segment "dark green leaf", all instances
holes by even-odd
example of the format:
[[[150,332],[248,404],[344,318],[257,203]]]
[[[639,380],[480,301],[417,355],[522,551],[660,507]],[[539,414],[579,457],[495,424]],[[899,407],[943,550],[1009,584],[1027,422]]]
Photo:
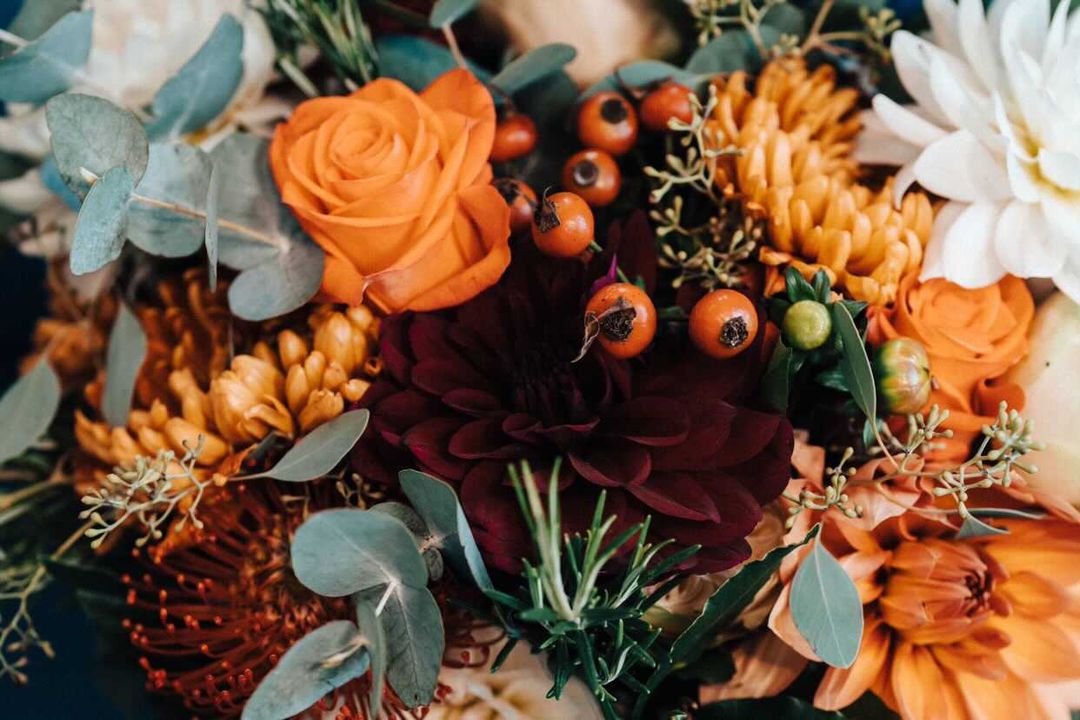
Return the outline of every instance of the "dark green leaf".
[[[119,257],[124,244],[124,235],[128,217],[128,210],[133,188],[132,176],[125,167],[117,166],[105,172],[91,188],[80,210],[74,230],[69,265],[73,274],[79,275],[95,271]]]
[[[822,270],[818,270],[815,274],[813,280],[813,286],[814,298],[819,302],[823,304],[828,304],[831,300],[831,285],[827,273]]]
[[[529,84],[560,70],[574,59],[577,53],[572,46],[562,43],[553,43],[538,47],[517,58],[508,64],[491,79],[490,83],[505,93],[511,95]]]
[[[155,118],[146,129],[151,137],[172,139],[202,129],[225,110],[240,84],[243,74],[243,59],[244,32],[242,24],[232,15],[225,12],[221,17],[210,36],[196,53],[155,95],[152,108]]]
[[[965,518],[956,536],[959,539],[982,537],[998,535],[1008,534],[1008,530],[995,527],[981,521],[974,517],[969,516]]]
[[[678,664],[693,662],[714,638],[718,630],[733,622],[761,588],[778,569],[782,560],[791,552],[817,536],[819,529],[816,525],[800,543],[774,549],[761,559],[747,564],[733,577],[726,582],[708,599],[701,614],[675,641],[671,650],[671,660]]]
[[[92,11],[70,13],[61,18],[38,38],[27,45],[0,59],[0,100],[7,102],[21,102],[39,104],[70,88],[76,81],[79,71],[85,64],[90,51],[93,16]]]
[[[823,387],[847,394],[850,393],[845,374],[840,367],[833,367],[818,373],[815,377],[815,381]]]
[[[146,134],[137,118],[129,112],[101,98],[75,93],[69,93],[54,97],[46,104],[46,118],[51,137],[52,150],[61,176],[71,189],[81,193],[86,191],[87,184],[79,168],[85,168],[99,178],[114,167],[123,166],[128,170],[135,185],[140,182],[147,167],[149,148]]]
[[[833,319],[833,325],[842,344],[843,352],[841,366],[854,400],[866,417],[872,420],[877,416],[877,400],[875,384],[871,366],[864,344],[850,312],[842,303],[834,303],[830,306]]]
[[[122,302],[110,334],[106,358],[106,375],[102,405],[102,413],[107,422],[114,427],[124,427],[127,423],[137,376],[145,358],[147,350],[147,338],[139,321]]]
[[[314,592],[331,597],[341,597],[380,585],[400,583],[415,587],[424,587],[427,580],[427,569],[407,528],[399,521],[384,513],[347,508],[321,511],[312,515],[297,530],[291,548],[293,570],[298,580]]]
[[[849,575],[818,540],[799,567],[792,584],[790,599],[792,616],[796,627],[819,657],[829,665],[842,668],[850,667],[857,657],[862,638],[863,624],[863,607],[857,590]]]
[[[772,720],[843,720],[844,716],[839,713],[820,710],[806,702],[792,697],[780,696],[758,699],[746,699],[730,700],[704,705],[694,712],[694,720],[758,720],[765,718]]]
[[[426,588],[415,588],[398,584],[390,594],[379,616],[385,634],[387,653],[387,680],[397,696],[411,709],[430,703],[434,694],[445,645],[442,617],[436,600]],[[380,586],[358,594],[369,604],[378,604],[385,591],[385,587]]]
[[[793,303],[803,300],[817,300],[817,295],[814,287],[809,284],[797,269],[790,267],[785,272],[785,281],[786,291],[789,300]]]
[[[784,344],[781,338],[777,343],[761,383],[761,394],[766,403],[779,412],[786,412],[790,395],[791,381],[795,373],[795,351]]]
[[[459,574],[471,576],[479,588],[486,591],[493,587],[469,525],[456,494],[448,484],[419,471],[409,469],[399,472],[399,481],[403,491],[432,532],[435,543],[443,552]]]
[[[0,398],[0,464],[20,455],[36,442],[48,429],[59,407],[61,392],[59,380],[48,362],[41,358],[32,369],[17,380]]]
[[[479,4],[479,0],[436,0],[429,15],[429,23],[432,28],[440,28],[450,25],[469,13]]]
[[[263,477],[292,482],[304,482],[321,477],[330,472],[353,447],[366,429],[371,414],[366,408],[347,412],[317,427],[295,444],[271,469],[249,477],[257,478]]]
[[[292,646],[262,681],[243,707],[242,720],[285,720],[302,712],[329,693],[348,682],[363,675],[369,667],[369,653],[363,650],[357,625],[347,620],[334,620],[310,632]]]

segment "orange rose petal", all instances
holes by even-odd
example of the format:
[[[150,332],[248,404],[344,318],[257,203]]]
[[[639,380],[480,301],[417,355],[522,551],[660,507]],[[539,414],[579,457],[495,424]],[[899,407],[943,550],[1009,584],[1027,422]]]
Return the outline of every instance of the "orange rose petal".
[[[488,164],[488,159],[494,138],[496,119],[493,99],[482,83],[469,70],[457,69],[448,72],[439,77],[420,95],[435,110],[452,110],[473,121],[472,127],[468,128],[469,146],[460,175],[464,186],[478,181],[480,174]]]
[[[324,295],[335,302],[344,303],[354,306],[362,303],[364,296],[365,281],[363,277],[348,261],[327,252],[324,263],[324,272],[321,290]]]

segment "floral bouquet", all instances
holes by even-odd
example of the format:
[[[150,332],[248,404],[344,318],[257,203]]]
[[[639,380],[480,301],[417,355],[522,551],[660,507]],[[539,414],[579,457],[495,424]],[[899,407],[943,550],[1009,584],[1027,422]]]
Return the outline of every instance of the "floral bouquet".
[[[1068,718],[1080,704],[1080,61],[1080,17],[1066,0],[925,0],[922,5],[867,0],[29,0],[0,37],[0,194],[6,238],[42,268],[50,304],[0,405],[0,679],[23,685],[55,650],[40,625],[43,590],[66,592],[99,631],[111,674],[132,678],[155,698],[153,717],[427,719]]]

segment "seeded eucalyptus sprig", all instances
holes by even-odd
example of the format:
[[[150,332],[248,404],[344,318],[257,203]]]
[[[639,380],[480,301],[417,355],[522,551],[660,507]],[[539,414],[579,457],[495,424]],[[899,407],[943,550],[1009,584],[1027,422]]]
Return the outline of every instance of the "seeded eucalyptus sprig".
[[[601,493],[590,525],[584,534],[563,534],[558,493],[559,462],[555,463],[544,499],[527,463],[508,469],[537,551],[536,563],[526,562],[522,575],[524,583],[517,595],[489,592],[505,620],[510,640],[492,666],[497,669],[519,639],[526,637],[540,649],[548,651],[554,682],[548,696],[558,698],[572,675],[580,675],[597,699],[606,717],[618,719],[615,691],[620,686],[636,695],[647,690],[634,673],[643,668],[655,668],[666,652],[657,641],[661,633],[642,620],[644,613],[679,582],[677,577],[653,586],[700,548],[694,545],[660,559],[660,554],[670,542],[648,543],[649,520],[635,524],[608,540],[616,516],[604,516],[605,495]]]

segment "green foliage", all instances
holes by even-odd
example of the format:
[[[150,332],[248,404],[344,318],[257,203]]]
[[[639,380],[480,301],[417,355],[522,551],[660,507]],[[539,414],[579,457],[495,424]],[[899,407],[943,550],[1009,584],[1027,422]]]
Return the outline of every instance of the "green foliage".
[[[35,443],[48,429],[59,407],[61,396],[60,383],[52,367],[42,358],[35,365],[32,370],[19,378],[0,398],[0,422],[4,423],[0,429],[0,464],[20,455]]]
[[[242,720],[284,720],[304,711],[328,693],[365,673],[370,665],[370,654],[365,648],[369,644],[352,621],[338,620],[327,623],[307,634],[292,646],[259,685],[245,704],[242,715]]]
[[[37,39],[63,17],[69,13],[78,11],[82,4],[81,0],[35,0],[31,2],[23,2],[19,11],[7,28],[10,33],[25,40]]]
[[[155,95],[152,106],[154,118],[147,128],[150,137],[173,139],[203,128],[225,111],[240,84],[244,72],[243,62],[244,30],[239,21],[229,13],[222,15],[213,31],[198,51]]]
[[[359,593],[369,603],[374,602],[377,609],[382,602],[378,623],[384,630],[387,650],[386,669],[387,680],[400,699],[410,708],[418,707],[430,701],[435,691],[445,645],[444,630],[440,609],[434,597],[427,588],[396,584],[391,588],[377,587]]]
[[[983,522],[972,515],[968,515],[963,521],[961,527],[955,536],[960,539],[998,535],[1009,534],[1007,530],[995,527]]]
[[[269,470],[249,477],[262,477],[291,482],[304,482],[328,475],[355,445],[366,429],[370,416],[370,410],[358,409],[347,412],[317,427],[302,438]]]
[[[687,62],[686,71],[703,74],[728,73],[739,70],[754,71],[760,69],[766,59],[748,30],[730,30],[696,50]],[[772,27],[764,26],[761,31],[761,38],[770,47],[780,40],[780,33]]]
[[[843,353],[843,360],[841,367],[854,401],[871,422],[875,420],[877,413],[877,395],[873,373],[863,339],[856,326],[849,310],[841,303],[833,303],[831,307],[834,328],[840,339]]]
[[[205,233],[205,213],[213,164],[208,155],[197,147],[179,143],[151,143],[146,171],[134,191],[141,200],[131,204],[128,220],[127,235],[131,242],[145,252],[164,257],[184,257],[192,254],[203,245]]]
[[[118,258],[124,246],[129,204],[133,193],[133,179],[127,168],[118,166],[108,170],[91,188],[84,201],[74,229],[69,265],[73,274],[79,275],[95,271]]]
[[[87,170],[98,178],[114,167],[122,166],[127,170],[137,186],[147,168],[149,151],[147,136],[136,116],[106,100],[93,96],[73,93],[53,97],[46,106],[46,118],[51,138],[52,150],[61,176],[70,188],[81,195],[89,185],[82,170]]]
[[[507,64],[490,80],[490,84],[506,94],[512,95],[529,85],[560,70],[577,56],[577,52],[572,46],[562,43],[551,43],[533,49]]]
[[[415,35],[385,35],[377,39],[375,43],[379,59],[379,71],[382,76],[397,79],[419,93],[439,76],[457,67],[457,62],[452,53],[445,46]],[[468,68],[482,81],[489,81],[490,73],[469,62]]]
[[[321,284],[325,259],[323,251],[311,241],[300,235],[301,231],[290,215],[288,221],[296,227],[297,238],[271,259],[241,273],[230,286],[228,294],[230,308],[237,317],[251,321],[261,321],[287,314],[303,305],[314,296]]]
[[[796,627],[821,659],[832,666],[844,668],[850,667],[856,658],[861,644],[863,625],[863,611],[858,592],[849,575],[818,540],[798,568],[792,585],[790,599],[792,616]]]
[[[448,26],[455,22],[474,10],[480,0],[436,0],[432,7],[429,17],[430,27],[438,29]]]
[[[381,598],[385,590],[377,596],[373,593],[358,593],[353,599],[358,625],[365,630],[368,648],[371,659],[371,686],[369,690],[368,705],[372,708],[380,708],[387,668],[387,657],[388,653],[385,631],[379,617]]]
[[[0,100],[7,102],[23,102],[39,104],[75,85],[80,69],[85,65],[90,52],[93,11],[67,13],[39,37],[0,59]]]
[[[147,339],[141,325],[125,304],[121,304],[110,334],[106,357],[106,379],[102,401],[102,414],[111,426],[126,427],[137,376],[145,358],[147,350]]]
[[[708,80],[707,76],[680,68],[672,64],[657,60],[641,60],[622,66],[614,73],[598,81],[583,92],[580,97],[585,98],[600,91],[618,91],[625,87],[632,88],[641,88],[670,79],[692,88],[696,88]]]

